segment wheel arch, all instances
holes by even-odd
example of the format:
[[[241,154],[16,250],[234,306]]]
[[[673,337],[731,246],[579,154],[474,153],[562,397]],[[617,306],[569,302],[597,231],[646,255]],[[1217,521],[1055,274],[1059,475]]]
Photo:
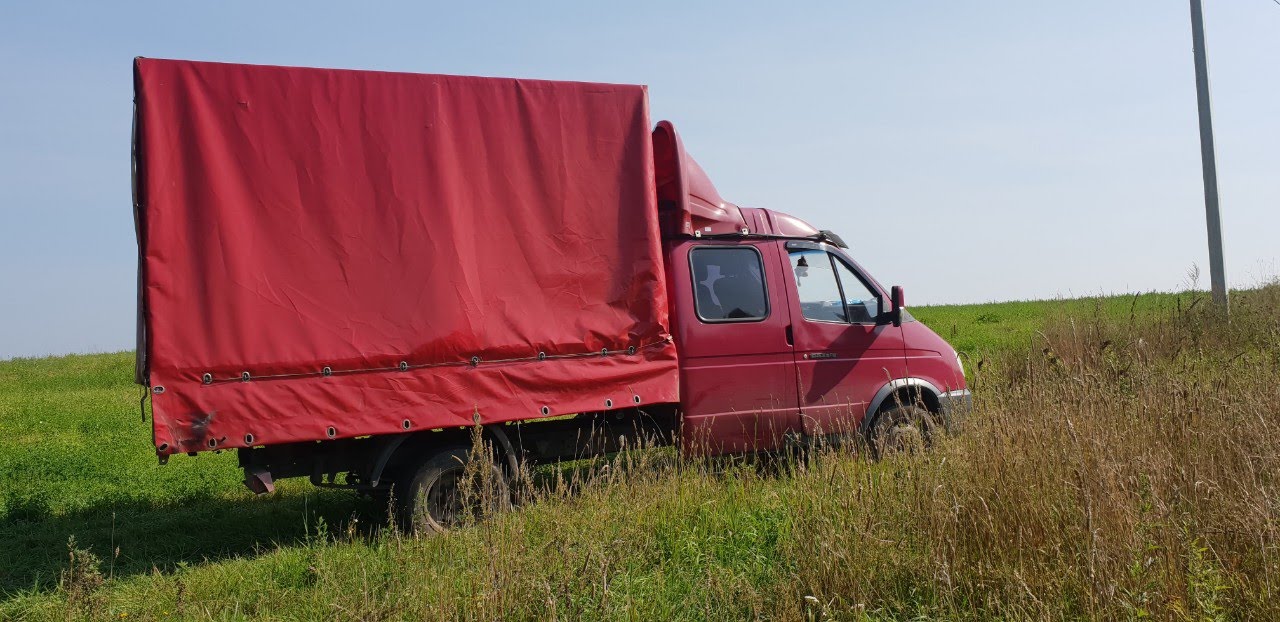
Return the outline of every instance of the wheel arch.
[[[376,457],[368,477],[376,484],[388,481],[388,475],[419,461],[427,459],[432,455],[458,447],[470,448],[472,444],[472,427],[460,427],[452,429],[407,433],[390,438]],[[481,439],[494,453],[494,457],[512,476],[519,472],[519,457],[509,437],[501,424],[488,424],[482,426]]]
[[[871,424],[873,417],[883,409],[894,405],[920,402],[931,412],[937,414],[941,411],[940,400],[941,392],[936,385],[925,379],[914,377],[907,377],[889,381],[878,390],[869,404],[864,419],[864,427]]]

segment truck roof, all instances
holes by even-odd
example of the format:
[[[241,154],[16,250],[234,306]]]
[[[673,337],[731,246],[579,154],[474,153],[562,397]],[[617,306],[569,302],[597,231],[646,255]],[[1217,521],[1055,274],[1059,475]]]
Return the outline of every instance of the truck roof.
[[[824,233],[803,220],[787,214],[767,209],[742,207],[723,198],[706,172],[688,152],[671,121],[660,121],[653,132],[655,182],[663,234],[667,237],[695,237],[750,235],[804,239],[821,239]]]

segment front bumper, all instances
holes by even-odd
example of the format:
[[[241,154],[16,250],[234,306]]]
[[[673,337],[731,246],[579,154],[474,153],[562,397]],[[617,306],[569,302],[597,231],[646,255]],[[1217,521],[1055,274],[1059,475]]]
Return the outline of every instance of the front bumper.
[[[966,389],[960,389],[939,394],[939,409],[943,422],[948,428],[955,429],[962,423],[973,410],[973,401],[971,392]]]

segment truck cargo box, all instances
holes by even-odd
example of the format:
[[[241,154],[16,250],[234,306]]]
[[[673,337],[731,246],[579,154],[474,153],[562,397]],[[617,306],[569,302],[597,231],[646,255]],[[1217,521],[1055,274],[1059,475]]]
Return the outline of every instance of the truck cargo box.
[[[140,258],[138,380],[151,387],[155,445],[160,454],[381,434],[524,419],[678,401],[676,354],[669,333],[646,91],[639,86],[294,68],[140,59],[135,62],[135,211]]]

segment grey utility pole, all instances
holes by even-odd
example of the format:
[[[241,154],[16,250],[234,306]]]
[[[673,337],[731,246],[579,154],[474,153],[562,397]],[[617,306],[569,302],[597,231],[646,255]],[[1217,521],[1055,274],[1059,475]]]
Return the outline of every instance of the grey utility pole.
[[[1213,300],[1220,306],[1224,313],[1228,312],[1229,304],[1223,257],[1223,238],[1220,218],[1215,149],[1213,136],[1202,5],[1201,0],[1190,0],[1194,56],[1199,114],[1199,121],[1208,240],[1209,246],[1211,287]]]

